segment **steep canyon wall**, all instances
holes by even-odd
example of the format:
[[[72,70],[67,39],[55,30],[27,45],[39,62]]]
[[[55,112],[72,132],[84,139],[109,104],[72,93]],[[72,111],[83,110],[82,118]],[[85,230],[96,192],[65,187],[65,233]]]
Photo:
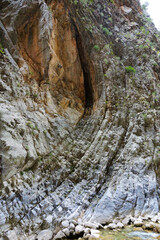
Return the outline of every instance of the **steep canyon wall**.
[[[107,0],[95,1],[43,0],[1,0],[0,5],[0,119],[0,162],[1,168],[0,219],[1,237],[5,236],[12,228],[16,230],[21,239],[27,239],[31,236],[35,239],[39,231],[45,228],[46,218],[51,215],[51,220],[49,226],[54,236],[58,230],[57,226],[61,220],[81,218],[86,221],[104,224],[111,222],[116,218],[123,219],[127,216],[136,217],[140,216],[147,217],[155,216],[159,211],[159,195],[160,129],[160,37],[149,17],[144,14],[138,0]]]

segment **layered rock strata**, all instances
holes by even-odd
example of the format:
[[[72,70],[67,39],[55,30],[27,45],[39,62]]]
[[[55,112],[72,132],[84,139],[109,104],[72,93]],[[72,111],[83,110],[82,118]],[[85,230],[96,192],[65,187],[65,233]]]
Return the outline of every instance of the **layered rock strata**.
[[[71,221],[81,218],[83,222],[102,224],[111,223],[114,219],[123,220],[126,216],[138,218],[140,216],[147,218],[157,215],[159,211],[160,117],[160,37],[149,18],[143,13],[138,0],[93,1],[23,0],[12,1],[8,0],[2,0],[0,4],[0,98],[0,153],[1,175],[0,216],[1,237],[15,235],[11,231],[15,230],[20,239],[35,239],[41,231],[47,229],[49,238],[55,236],[60,229],[60,222],[65,219]],[[44,232],[39,235],[43,237]]]

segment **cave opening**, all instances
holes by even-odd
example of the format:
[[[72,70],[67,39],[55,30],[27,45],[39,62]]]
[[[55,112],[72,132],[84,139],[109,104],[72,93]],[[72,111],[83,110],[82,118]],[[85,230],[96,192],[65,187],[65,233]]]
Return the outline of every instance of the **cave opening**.
[[[84,114],[90,113],[93,107],[94,100],[93,91],[92,80],[91,71],[90,60],[88,55],[87,57],[87,53],[84,47],[84,45],[82,41],[81,37],[75,24],[74,23],[75,29],[75,36],[78,52],[82,69],[83,70],[84,82],[85,100],[84,106],[85,108]]]

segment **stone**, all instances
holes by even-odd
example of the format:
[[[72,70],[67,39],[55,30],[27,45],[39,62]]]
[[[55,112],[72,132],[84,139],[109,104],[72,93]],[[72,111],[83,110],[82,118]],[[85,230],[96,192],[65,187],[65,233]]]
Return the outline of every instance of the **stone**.
[[[68,220],[64,220],[65,221],[62,221],[61,225],[63,226],[61,227],[68,228],[69,226],[69,221]]]
[[[154,227],[152,223],[146,223],[143,225],[143,229],[152,230],[154,229]]]
[[[85,228],[84,232],[85,234],[89,234],[91,231],[91,229],[89,228]]]
[[[69,228],[70,229],[75,229],[75,225],[72,223],[70,223]]]
[[[99,230],[91,229],[90,228],[91,235],[98,234],[100,234],[100,231]]]
[[[121,9],[125,12],[123,13],[128,14],[132,12],[132,8],[130,8],[126,6],[122,6]]]
[[[39,233],[37,237],[38,240],[48,240],[52,239],[52,235],[53,235],[52,231],[49,229],[45,230],[44,230],[40,232]]]
[[[44,220],[42,224],[42,228],[45,229],[49,228],[51,225],[53,220],[53,216],[52,215],[48,215],[50,216],[47,216]]]
[[[77,221],[78,225],[83,225],[81,217],[80,219],[79,217]]]
[[[110,229],[116,229],[117,227],[118,226],[114,223],[110,223],[107,227]]]
[[[95,229],[99,228],[99,224],[88,222],[84,222],[83,225],[84,227],[88,227],[94,229]]]
[[[10,232],[9,230],[5,236],[5,239],[8,240],[19,240],[17,234],[18,233],[14,230],[10,230]]]
[[[83,233],[85,229],[82,225],[77,225],[75,228],[75,233],[78,234]]]
[[[137,221],[134,221],[134,226],[137,227],[142,227],[143,225],[143,221],[139,220],[135,220]]]
[[[29,238],[26,240],[35,240],[36,239],[36,235],[34,234],[31,235],[27,237]]]
[[[0,226],[4,224],[5,224],[6,220],[6,217],[4,213],[2,211],[0,214]]]
[[[130,219],[130,217],[127,217],[122,220],[122,224],[127,225],[129,223]]]
[[[100,235],[98,234],[92,234],[89,236],[89,240],[99,239],[100,237]]]
[[[152,223],[152,224],[154,228],[154,230],[155,228],[157,232],[160,233],[160,224],[156,223]]]
[[[72,219],[71,222],[72,223],[76,226],[77,225],[77,221],[76,221]]]
[[[91,235],[90,234],[86,234],[82,237],[85,239],[89,239],[89,238]]]
[[[63,232],[66,236],[70,236],[70,230],[67,228],[65,228],[62,230]]]
[[[156,217],[151,218],[151,221],[156,223],[157,221],[158,223],[158,216],[154,216]]]
[[[117,228],[124,228],[124,224],[120,222],[117,223]]]
[[[61,231],[59,231],[54,237],[55,240],[65,239],[66,237],[66,235]]]

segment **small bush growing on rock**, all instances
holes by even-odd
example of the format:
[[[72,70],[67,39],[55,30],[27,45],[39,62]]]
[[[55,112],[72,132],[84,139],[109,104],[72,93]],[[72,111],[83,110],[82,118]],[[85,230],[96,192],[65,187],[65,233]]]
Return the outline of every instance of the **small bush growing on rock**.
[[[126,66],[125,68],[126,72],[129,72],[127,73],[131,72],[135,73],[136,71],[137,70],[133,67],[131,66]]]
[[[111,35],[113,34],[109,31],[110,30],[104,27],[103,30],[103,32],[107,35]]]
[[[0,45],[0,53],[3,54],[4,54],[4,50],[3,52],[4,48],[2,46],[1,42]]]
[[[97,45],[93,45],[95,46],[93,47],[95,51],[99,51],[100,49],[101,48]]]
[[[109,62],[105,57],[104,62],[106,64],[106,66]]]
[[[112,2],[110,3],[114,4],[114,0],[109,0],[109,2]]]

